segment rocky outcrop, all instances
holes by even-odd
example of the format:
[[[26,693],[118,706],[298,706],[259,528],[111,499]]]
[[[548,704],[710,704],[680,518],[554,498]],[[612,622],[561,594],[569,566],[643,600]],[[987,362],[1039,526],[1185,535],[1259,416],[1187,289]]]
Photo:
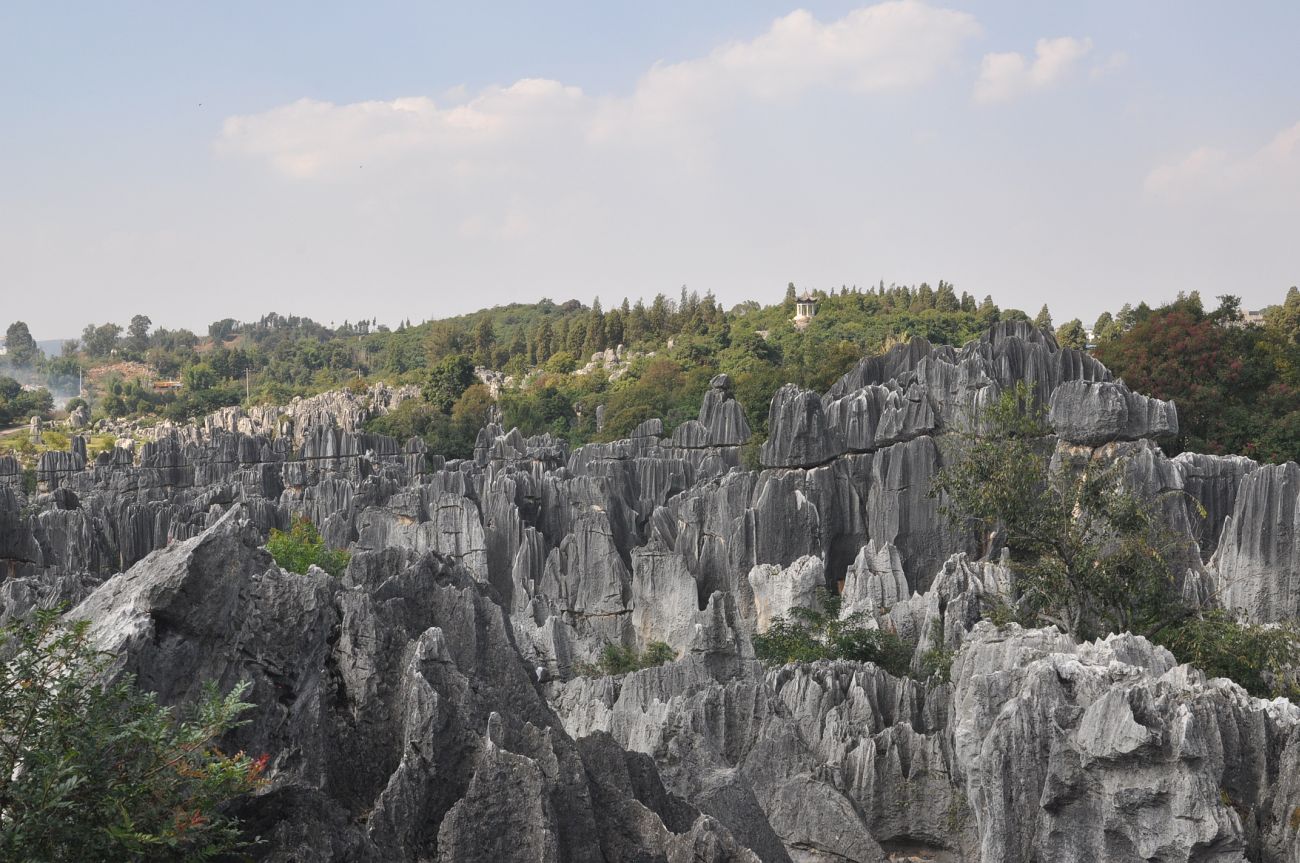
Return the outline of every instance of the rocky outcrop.
[[[1289,824],[1256,822],[1249,815],[1273,808],[1278,765],[1273,753],[1296,746],[1300,712],[1291,703],[1253,700],[1228,681],[1208,681],[1145,640],[1128,634],[1078,646],[1050,630],[1002,632],[986,622],[979,624],[953,667],[953,754],[979,838],[979,859],[1011,861],[1157,859],[1258,859],[1266,846],[1295,832]]]
[[[1226,606],[1243,611],[1250,619],[1267,622],[1300,619],[1300,465],[1290,462],[1283,465],[1266,465],[1249,472],[1240,482],[1232,513],[1225,521],[1219,546],[1210,565],[1216,575],[1220,597]]]
[[[703,399],[698,421],[706,430],[706,439],[709,446],[740,446],[749,439],[751,432],[742,407],[733,397],[729,375],[719,374],[712,379]]]
[[[818,590],[826,590],[824,570],[820,558],[808,555],[798,559],[785,569],[771,564],[760,564],[751,569],[748,575],[754,609],[755,633],[764,634],[771,626],[774,618],[784,617],[789,609],[802,608],[821,611]]]
[[[1184,489],[1188,497],[1189,517],[1199,526],[1196,535],[1203,558],[1208,560],[1217,549],[1225,521],[1233,512],[1242,478],[1260,466],[1254,460],[1240,456],[1218,456],[1184,452],[1174,459],[1182,475]]]
[[[665,791],[651,762],[594,742],[579,748],[550,711],[512,645],[503,610],[449,558],[397,549],[359,553],[341,582],[317,570],[305,576],[284,573],[257,547],[258,535],[236,507],[204,534],[155,553],[128,572],[109,580],[70,613],[91,622],[90,638],[168,704],[192,700],[206,680],[228,688],[241,680],[252,684],[246,698],[257,705],[251,722],[231,732],[228,746],[272,754],[270,788],[239,804],[238,812],[268,840],[256,851],[263,860],[605,860],[629,845],[650,859],[754,860],[723,826]],[[482,825],[493,824],[493,838],[484,836]],[[611,773],[611,756],[623,767]]]
[[[1173,403],[1133,393],[1121,382],[1075,380],[1062,383],[1052,392],[1048,420],[1059,437],[1072,443],[1094,446],[1116,440],[1131,440],[1171,437],[1178,433],[1177,411]]]
[[[762,446],[761,460],[764,467],[813,467],[828,462],[845,451],[845,446],[836,429],[827,420],[820,397],[814,392],[802,390],[794,384],[786,384],[773,396],[769,418],[769,438]]]

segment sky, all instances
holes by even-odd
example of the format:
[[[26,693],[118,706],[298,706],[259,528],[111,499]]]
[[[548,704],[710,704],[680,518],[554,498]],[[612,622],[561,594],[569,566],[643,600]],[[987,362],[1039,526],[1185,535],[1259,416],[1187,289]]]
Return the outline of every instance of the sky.
[[[271,311],[330,321],[431,319],[514,301],[676,296],[682,285],[732,303],[778,301],[791,280],[802,288],[951,281],[958,289],[1033,313],[1046,302],[1058,322],[1145,300],[1156,304],[1185,291],[1239,295],[1249,309],[1279,301],[1300,274],[1300,3],[1099,0],[1087,3],[934,2],[607,2],[407,3],[389,2],[0,2],[0,326],[22,318],[39,340],[76,336],[84,325],[147,314],[156,325],[204,330],[215,318],[255,319]]]

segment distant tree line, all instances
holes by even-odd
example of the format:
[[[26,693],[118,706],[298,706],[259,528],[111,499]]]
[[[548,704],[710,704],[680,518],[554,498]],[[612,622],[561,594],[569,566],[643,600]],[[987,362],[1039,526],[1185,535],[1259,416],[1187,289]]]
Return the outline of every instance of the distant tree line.
[[[1296,343],[1300,304],[1295,289],[1266,313],[1264,326],[1244,326],[1236,298],[1226,297],[1208,313],[1195,293],[1155,309],[1144,304],[1101,315],[1089,333],[1077,318],[1056,327],[1046,304],[1032,317],[1018,309],[1002,309],[941,279],[936,284],[856,286],[812,292],[818,312],[801,332],[791,322],[800,290],[792,283],[772,306],[749,301],[724,310],[712,295],[688,290],[603,308],[599,300],[510,304],[438,321],[389,327],[370,321],[323,324],[304,317],[269,314],[249,323],[227,318],[211,323],[206,334],[153,327],[148,315],[134,315],[127,324],[91,324],[56,357],[45,358],[22,321],[8,326],[8,366],[70,391],[80,371],[103,367],[121,370],[99,375],[91,400],[98,416],[155,415],[180,420],[238,403],[279,403],[332,388],[360,388],[375,380],[419,385],[427,398],[374,425],[398,437],[422,436],[435,452],[465,456],[493,401],[474,375],[477,366],[514,376],[498,401],[505,423],[529,434],[549,432],[575,443],[624,435],[644,419],[659,415],[669,428],[694,416],[711,377],[726,372],[756,434],[753,451],[764,438],[770,394],[787,381],[823,392],[860,357],[919,335],[936,344],[961,345],[998,321],[1025,320],[1054,333],[1061,346],[1092,350],[1136,390],[1178,402],[1183,431],[1166,448],[1242,453],[1267,460],[1297,458],[1300,424],[1296,411],[1300,364]],[[614,381],[599,363],[589,374],[579,374],[592,355],[623,345],[637,359]],[[181,389],[158,391],[128,363],[144,363],[154,377],[182,381]],[[602,405],[604,422],[598,429],[595,410]]]

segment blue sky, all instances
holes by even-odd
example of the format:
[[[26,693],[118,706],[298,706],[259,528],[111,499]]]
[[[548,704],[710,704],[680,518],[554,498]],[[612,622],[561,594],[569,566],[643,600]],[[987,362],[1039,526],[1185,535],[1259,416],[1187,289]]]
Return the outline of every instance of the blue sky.
[[[683,283],[731,302],[779,297],[787,281],[810,287],[949,279],[960,289],[1032,311],[1046,301],[1059,321],[1186,290],[1240,294],[1251,307],[1277,301],[1300,277],[1300,3],[767,3],[741,4],[659,3],[334,4],[318,3],[5,3],[0,12],[0,321],[26,319],[39,339],[75,335],[83,324],[147,313],[157,324],[201,329],[215,317],[255,318],[271,310],[331,319],[419,320],[516,300],[674,295]]]

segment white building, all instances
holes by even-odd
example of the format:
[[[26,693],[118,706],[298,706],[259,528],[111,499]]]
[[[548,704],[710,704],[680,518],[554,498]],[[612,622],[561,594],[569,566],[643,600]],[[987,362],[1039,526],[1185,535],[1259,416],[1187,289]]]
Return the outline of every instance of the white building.
[[[796,313],[792,321],[796,329],[800,330],[804,329],[816,314],[816,299],[806,290],[796,301]]]

